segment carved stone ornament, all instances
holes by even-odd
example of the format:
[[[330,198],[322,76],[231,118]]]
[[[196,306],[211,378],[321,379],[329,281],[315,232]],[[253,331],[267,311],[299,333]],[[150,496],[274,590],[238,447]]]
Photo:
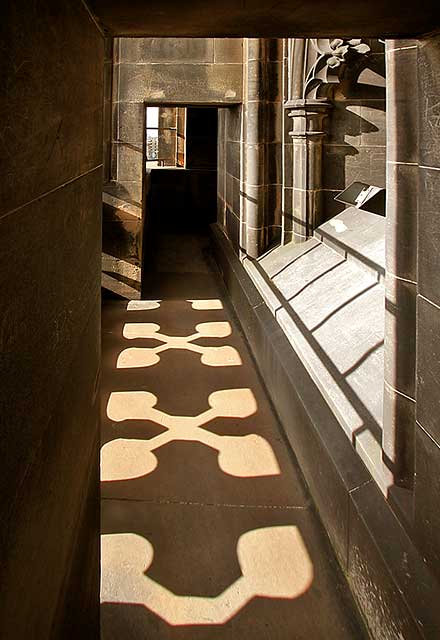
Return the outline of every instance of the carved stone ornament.
[[[321,38],[319,39],[292,39],[288,41],[288,71],[289,83],[288,100],[329,98],[335,85],[340,81],[347,68],[352,66],[358,67],[360,61],[371,51],[370,46],[359,39],[344,39],[340,38],[330,39]]]
[[[330,56],[326,58],[326,64],[332,68],[336,68],[346,61],[346,57],[349,52],[363,54],[369,53],[371,49],[366,43],[362,43],[361,39],[352,39],[348,40],[338,39],[334,39],[329,43],[329,47],[332,52]]]

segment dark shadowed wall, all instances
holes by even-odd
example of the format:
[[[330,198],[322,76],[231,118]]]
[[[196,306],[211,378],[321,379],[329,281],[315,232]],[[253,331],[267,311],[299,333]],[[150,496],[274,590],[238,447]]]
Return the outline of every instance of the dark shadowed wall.
[[[97,638],[99,589],[98,400],[100,363],[99,324],[102,164],[103,37],[80,1],[43,0],[30,3],[23,1],[3,4],[0,31],[1,123],[0,185],[0,380],[0,458],[2,462],[0,490],[0,637],[7,639]]]

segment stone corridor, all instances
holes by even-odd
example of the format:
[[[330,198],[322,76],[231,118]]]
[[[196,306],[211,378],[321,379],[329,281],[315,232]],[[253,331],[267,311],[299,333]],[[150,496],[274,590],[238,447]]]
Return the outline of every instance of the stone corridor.
[[[102,502],[102,540],[101,630],[103,640],[243,638],[258,639],[360,640],[364,635],[345,584],[314,511],[294,460],[290,457],[276,419],[243,338],[233,316],[203,238],[167,238],[168,260],[163,260],[149,300],[105,300],[103,312],[103,418],[101,458]],[[191,242],[191,263],[181,257]]]

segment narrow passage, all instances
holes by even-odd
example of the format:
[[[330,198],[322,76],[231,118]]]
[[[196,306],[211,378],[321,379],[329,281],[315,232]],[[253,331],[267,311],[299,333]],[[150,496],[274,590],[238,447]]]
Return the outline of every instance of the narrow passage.
[[[163,237],[165,258],[152,285],[148,301],[105,300],[103,311],[103,417],[101,459],[102,527],[102,564],[101,611],[103,640],[201,640],[220,639],[339,640],[364,638],[349,595],[280,430],[245,343],[228,308],[219,276],[212,265],[204,236]]]

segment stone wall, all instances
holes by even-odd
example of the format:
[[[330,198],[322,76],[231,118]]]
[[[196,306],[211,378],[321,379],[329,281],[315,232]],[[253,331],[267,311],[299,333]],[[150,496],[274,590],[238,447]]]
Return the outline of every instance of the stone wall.
[[[366,65],[359,74],[359,70],[348,68],[332,99],[333,107],[329,113],[328,132],[323,144],[323,206],[324,218],[328,219],[343,209],[344,205],[333,200],[334,196],[354,181],[359,181],[385,188],[386,121],[385,94],[385,59],[384,44],[376,40],[364,40],[372,48],[365,60]]]
[[[127,259],[139,267],[142,259],[141,239],[142,233],[142,189],[143,171],[142,167],[145,108],[145,104],[220,105],[241,103],[242,97],[242,40],[206,38],[184,39],[150,38],[117,38],[114,44],[112,155],[111,182],[105,186],[105,191],[130,204],[130,211],[116,202],[104,212],[104,243],[111,254],[111,243],[118,247],[118,258]]]
[[[219,140],[218,220],[224,228],[236,251],[256,256],[268,246],[280,240],[282,219],[281,203],[282,179],[281,154],[282,126],[282,60],[283,54],[282,39],[244,39],[244,77],[242,106],[227,109],[220,115]]]
[[[440,581],[440,512],[438,508],[440,501],[440,395],[439,391],[440,367],[440,237],[439,210],[440,178],[440,136],[439,115],[440,93],[440,37],[438,36],[420,41],[417,53],[419,114],[419,165],[418,198],[417,269],[418,277],[417,292],[416,375],[415,483],[414,500],[414,528],[417,541],[427,561]]]
[[[0,350],[2,354],[0,365],[0,441],[2,468],[0,487],[0,637],[18,640],[26,638],[97,638],[99,634],[99,520],[98,458],[99,446],[98,398],[100,367],[99,339],[102,155],[103,37],[81,2],[69,0],[61,4],[53,0],[29,3],[23,0],[3,6],[0,33],[2,55],[0,61],[2,129],[0,220]]]
[[[241,146],[243,105],[236,106],[219,110],[218,131],[218,188],[217,211],[218,221],[224,229],[236,252],[239,252],[241,233],[241,215],[240,211],[241,195]]]
[[[301,240],[283,233],[281,246],[264,254],[264,243],[258,247],[257,259],[248,260],[244,250],[238,252],[237,237],[245,240],[247,220],[241,208],[228,192],[228,169],[219,174],[219,220],[238,258],[219,229],[213,232],[221,269],[237,313],[339,559],[347,575],[354,594],[375,638],[433,638],[439,636],[440,524],[440,422],[440,294],[440,243],[438,198],[440,190],[440,36],[417,40],[394,40],[387,43],[386,111],[384,84],[384,54],[380,42],[367,40],[372,50],[363,69],[343,74],[334,94],[309,96],[305,92],[290,96],[290,118],[298,124],[295,134],[300,151],[295,164],[290,136],[285,136],[283,153],[284,221],[292,213],[287,206],[294,201],[292,183],[313,191],[321,176],[316,168],[322,154],[323,217],[333,218],[339,209],[332,197],[354,180],[387,187],[386,219],[378,216],[372,228],[361,230],[362,212],[350,208],[315,230],[315,237]],[[331,380],[316,375],[306,354],[311,345],[317,358],[333,372],[333,382],[348,374],[349,382],[344,391],[347,399],[353,398],[362,424],[347,439],[343,432],[344,416],[335,403]],[[231,109],[224,119],[219,155],[227,167],[230,135]],[[363,292],[351,295],[375,261],[380,256],[380,270]],[[354,270],[356,261],[363,270],[340,282],[339,290],[348,299],[341,303],[335,281],[345,265]],[[240,166],[233,166],[242,187],[247,157],[242,148]],[[337,266],[320,263],[323,251],[341,262]],[[328,115],[325,139],[321,108],[324,102]],[[344,352],[358,361],[350,365],[341,361]],[[312,205],[300,219],[314,221]],[[227,220],[242,224],[240,237]],[[326,333],[334,348],[319,343]],[[293,125],[286,118],[284,134]],[[375,420],[368,424],[367,407]],[[385,367],[381,359],[383,333]],[[372,255],[364,250],[371,242]],[[351,240],[344,248],[344,234]],[[314,155],[310,148],[322,146]],[[386,252],[386,270],[381,258]],[[302,298],[308,301],[299,311]],[[333,309],[326,314],[326,303]],[[382,404],[383,371],[385,380]]]

